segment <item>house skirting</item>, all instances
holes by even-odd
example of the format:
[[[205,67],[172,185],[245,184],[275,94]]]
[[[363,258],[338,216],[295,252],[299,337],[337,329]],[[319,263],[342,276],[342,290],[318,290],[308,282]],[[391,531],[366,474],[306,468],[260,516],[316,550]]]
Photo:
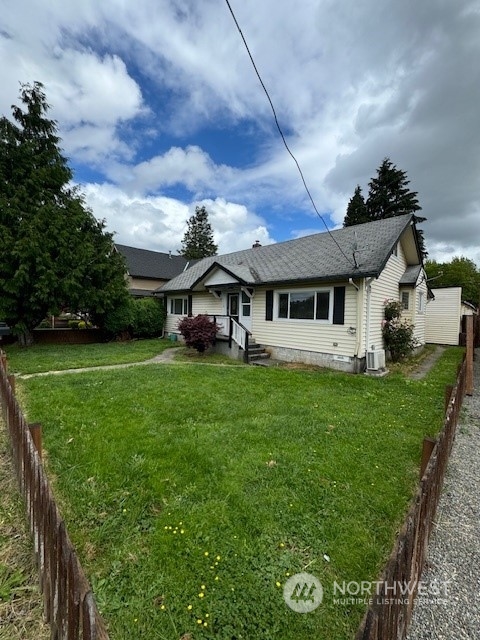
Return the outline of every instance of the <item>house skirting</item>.
[[[217,338],[215,344],[212,348],[215,352],[229,357],[235,359],[240,360],[244,360],[244,355],[245,353],[233,340],[230,348],[228,339]]]
[[[318,366],[351,373],[362,373],[365,369],[365,358],[354,357],[315,352],[305,350],[283,347],[273,346],[262,344],[265,348],[275,360],[287,362],[293,362]]]

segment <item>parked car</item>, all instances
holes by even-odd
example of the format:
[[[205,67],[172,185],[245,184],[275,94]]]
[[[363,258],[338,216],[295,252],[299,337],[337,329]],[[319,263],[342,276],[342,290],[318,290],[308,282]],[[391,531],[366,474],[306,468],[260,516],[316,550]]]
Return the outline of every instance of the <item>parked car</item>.
[[[2,336],[6,336],[11,334],[11,330],[9,326],[4,322],[0,322],[0,340]]]

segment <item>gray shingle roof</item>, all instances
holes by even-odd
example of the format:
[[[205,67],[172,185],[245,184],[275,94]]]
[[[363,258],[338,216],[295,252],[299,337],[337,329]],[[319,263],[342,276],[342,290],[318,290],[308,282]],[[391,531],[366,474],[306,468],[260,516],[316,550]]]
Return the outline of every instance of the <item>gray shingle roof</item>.
[[[402,286],[414,286],[416,283],[422,267],[422,265],[413,265],[407,267],[405,271],[400,280],[399,284]]]
[[[142,249],[119,244],[115,244],[116,248],[125,258],[129,275],[133,277],[169,280],[182,273],[188,262],[183,256],[171,255],[165,253]]]
[[[203,259],[161,287],[158,292],[183,291],[191,289],[215,263],[223,265],[233,273],[241,267],[241,279],[248,284],[291,283],[305,281],[322,280],[327,281],[344,280],[350,277],[359,277],[378,276],[383,269],[395,245],[404,231],[412,222],[413,215],[405,215],[335,230],[331,233],[345,255],[343,255],[328,233],[321,233],[279,243]],[[353,258],[354,250],[357,268]]]

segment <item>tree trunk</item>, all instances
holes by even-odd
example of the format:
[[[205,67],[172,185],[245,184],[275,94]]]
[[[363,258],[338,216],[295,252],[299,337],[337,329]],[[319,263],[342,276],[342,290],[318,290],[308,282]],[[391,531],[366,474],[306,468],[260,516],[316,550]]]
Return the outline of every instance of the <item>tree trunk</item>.
[[[20,346],[25,347],[27,347],[33,345],[34,341],[34,337],[32,331],[28,330],[26,330],[20,334],[19,335],[18,339]]]

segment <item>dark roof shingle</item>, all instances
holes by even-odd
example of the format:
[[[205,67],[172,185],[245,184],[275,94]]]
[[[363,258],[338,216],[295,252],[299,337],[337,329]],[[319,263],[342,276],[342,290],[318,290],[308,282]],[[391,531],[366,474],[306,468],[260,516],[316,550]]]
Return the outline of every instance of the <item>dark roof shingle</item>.
[[[161,287],[158,292],[189,290],[202,279],[204,273],[216,263],[230,269],[232,273],[241,271],[243,281],[253,285],[273,283],[320,280],[342,280],[351,277],[379,276],[386,263],[394,246],[406,228],[412,224],[413,215],[405,215],[335,230],[330,233],[336,242],[325,232],[279,243],[203,259]]]
[[[181,256],[132,247],[120,244],[115,244],[116,248],[125,258],[129,275],[133,277],[169,280],[182,273],[189,261]]]

